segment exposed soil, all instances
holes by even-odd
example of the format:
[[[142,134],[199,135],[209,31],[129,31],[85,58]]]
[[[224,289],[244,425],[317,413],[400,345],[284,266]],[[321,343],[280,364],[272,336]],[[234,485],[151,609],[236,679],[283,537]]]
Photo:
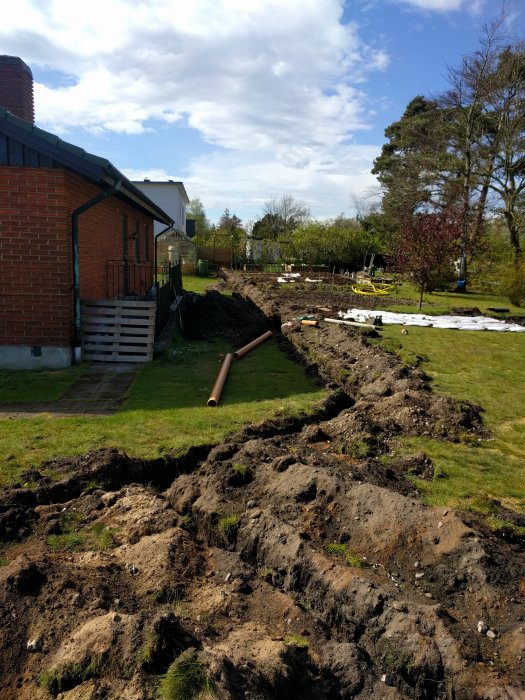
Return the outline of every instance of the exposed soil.
[[[79,700],[101,698],[145,700],[155,697],[157,679],[175,659],[197,658],[206,669],[217,697],[228,699],[447,698],[525,698],[525,565],[522,543],[495,536],[472,517],[449,509],[424,507],[407,474],[434,479],[434,466],[423,452],[396,461],[390,452],[399,435],[431,435],[448,440],[483,440],[486,436],[480,407],[456,403],[433,394],[424,373],[401,366],[395,358],[369,343],[374,331],[334,326],[308,329],[293,319],[279,338],[284,348],[310,366],[334,391],[313,416],[300,420],[274,420],[248,427],[224,444],[195,449],[186,454],[143,463],[108,449],[59,466],[67,476],[59,483],[50,480],[56,461],[24,474],[25,483],[0,495],[0,535],[6,564],[1,567],[0,698],[35,699],[53,696]],[[276,330],[300,314],[332,313],[363,302],[344,287],[318,295],[315,289],[284,290],[261,277],[226,280],[238,294],[229,299],[216,293],[188,300],[183,326],[192,337],[221,334],[239,346],[271,326]],[[52,551],[63,536],[85,536],[84,551]]]

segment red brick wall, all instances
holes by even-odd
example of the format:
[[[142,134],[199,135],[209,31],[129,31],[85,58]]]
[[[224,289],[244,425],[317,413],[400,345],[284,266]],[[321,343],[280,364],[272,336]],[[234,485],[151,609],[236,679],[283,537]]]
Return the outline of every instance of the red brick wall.
[[[149,288],[153,282],[152,270],[142,270],[140,274],[134,275],[132,270],[135,258],[135,243],[132,237],[138,223],[139,236],[138,241],[139,261],[144,262],[145,244],[144,246],[145,224],[148,231],[149,261],[153,267],[153,220],[131,206],[121,201],[114,195],[82,213],[78,218],[79,230],[80,296],[87,299],[100,299],[111,298],[116,295],[107,283],[107,261],[123,262],[122,221],[123,214],[127,217],[127,225],[128,233],[126,250],[129,262],[131,291],[139,292],[138,288],[133,290],[133,280],[140,277],[145,287]],[[79,206],[100,193],[100,188],[88,182],[75,173],[68,171],[67,176],[68,202],[71,213]]]
[[[65,202],[65,172],[57,169],[35,168],[23,168],[0,166],[0,345],[57,346],[69,345],[72,325],[71,281],[71,252],[67,206]]]
[[[72,345],[73,329],[72,265],[71,258],[71,215],[73,210],[100,192],[99,188],[69,170],[0,166],[0,345],[67,346]],[[121,214],[128,215],[129,234],[133,232],[137,218],[140,224],[140,258],[144,260],[144,224],[148,225],[150,260],[153,256],[153,221],[113,196],[80,215],[79,222],[80,297],[85,298],[108,299],[106,279],[106,264],[108,260],[122,260]],[[134,242],[128,238],[127,244],[130,261],[134,259]]]

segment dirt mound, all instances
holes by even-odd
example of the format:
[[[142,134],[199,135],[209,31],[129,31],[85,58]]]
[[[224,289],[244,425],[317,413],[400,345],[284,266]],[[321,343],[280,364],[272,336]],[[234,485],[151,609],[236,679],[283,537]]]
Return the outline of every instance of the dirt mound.
[[[224,338],[234,344],[240,346],[244,345],[268,330],[269,326],[266,318],[253,304],[235,293],[230,296],[223,295],[217,291],[209,290],[205,295],[186,293],[183,298],[181,309],[184,335],[189,339],[209,339],[217,337]]]
[[[395,461],[389,455],[398,435],[431,435],[453,440],[482,440],[485,433],[479,408],[434,396],[423,373],[400,366],[394,357],[374,347],[360,332],[334,327],[312,331],[295,324],[285,329],[284,345],[293,348],[337,390],[308,420],[271,420],[248,427],[223,444],[149,462],[134,460],[112,449],[59,464],[66,477],[58,483],[51,480],[56,460],[24,475],[24,481],[0,497],[2,547],[0,623],[4,632],[0,641],[0,698],[36,700],[60,695],[63,700],[105,698],[145,700],[156,696],[160,673],[180,680],[191,670],[195,693],[207,690],[224,699],[451,698],[517,698],[525,696],[523,657],[525,646],[525,563],[521,544],[486,532],[482,524],[453,510],[423,506],[406,474],[434,478],[432,461],[422,452]],[[268,327],[251,309],[243,322],[241,298],[226,303],[212,293],[188,303],[197,332],[206,318],[204,335],[217,328],[236,345]],[[291,309],[251,284],[245,294],[265,295],[266,312],[291,315]]]

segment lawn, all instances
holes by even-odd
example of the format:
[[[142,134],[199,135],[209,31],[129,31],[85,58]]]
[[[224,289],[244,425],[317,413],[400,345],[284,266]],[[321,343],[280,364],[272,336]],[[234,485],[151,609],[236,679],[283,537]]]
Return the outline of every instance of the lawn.
[[[182,277],[184,290],[187,291],[200,293],[204,293],[209,285],[216,283],[220,278],[210,276],[204,277],[193,274],[184,273]]]
[[[86,365],[81,364],[66,369],[49,371],[45,370],[32,372],[22,371],[0,371],[0,411],[2,403],[11,403],[20,402],[25,403],[56,400],[86,371]]]
[[[493,437],[480,443],[467,440],[463,443],[453,444],[436,440],[403,440],[401,447],[402,451],[425,450],[441,473],[441,478],[417,482],[428,503],[439,505],[467,505],[484,494],[500,500],[507,506],[520,511],[525,508],[525,373],[523,360],[525,349],[525,334],[450,330],[410,327],[407,335],[401,335],[401,326],[389,325],[382,330],[384,344],[400,354],[405,361],[414,361],[418,355],[421,368],[431,376],[434,389],[438,393],[461,400],[468,400],[483,407],[485,422]]]
[[[525,317],[525,309],[512,305],[506,297],[490,295],[483,292],[473,290],[466,293],[461,293],[453,291],[438,291],[424,294],[422,308],[418,310],[417,305],[419,293],[410,283],[403,283],[394,288],[393,292],[388,297],[394,301],[392,306],[388,305],[388,310],[406,313],[420,313],[436,315],[450,313],[453,308],[477,308],[483,313],[499,318],[503,318],[508,315],[490,311],[488,307],[507,308],[510,315]]]
[[[288,416],[310,411],[327,393],[314,384],[301,367],[295,364],[283,354],[273,339],[261,345],[239,361],[234,361],[218,406],[213,408],[207,406],[207,401],[224,353],[233,350],[226,342],[186,342],[179,340],[168,349],[163,357],[139,367],[125,403],[120,411],[109,417],[64,417],[38,416],[13,420],[0,420],[0,485],[17,479],[23,470],[55,457],[73,457],[101,447],[113,446],[139,458],[154,458],[164,454],[184,450],[193,445],[217,443],[233,432],[248,424],[266,419],[277,414]],[[30,396],[32,379],[38,380],[37,374],[24,373],[26,385],[19,395]],[[48,382],[52,384],[52,373],[47,373]]]

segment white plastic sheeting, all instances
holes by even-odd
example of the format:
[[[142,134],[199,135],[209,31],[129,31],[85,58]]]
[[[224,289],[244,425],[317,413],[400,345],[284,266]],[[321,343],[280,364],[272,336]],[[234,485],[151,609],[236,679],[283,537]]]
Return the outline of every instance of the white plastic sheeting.
[[[371,316],[380,316],[383,324],[397,324],[407,326],[422,326],[446,329],[475,330],[486,330],[512,332],[525,332],[525,327],[514,323],[510,323],[494,318],[482,316],[469,317],[448,315],[440,316],[435,316],[420,314],[399,313],[386,311],[358,309],[353,308],[343,312],[337,312],[340,318],[364,323]]]
[[[301,277],[301,273],[294,273],[286,272],[277,278],[277,282],[280,283],[295,282],[297,278]]]
[[[283,275],[277,278],[277,282],[282,284],[283,283],[300,281],[297,279],[301,277],[301,273],[283,273]],[[322,282],[322,279],[311,279],[307,277],[304,281],[308,283],[317,283]]]

